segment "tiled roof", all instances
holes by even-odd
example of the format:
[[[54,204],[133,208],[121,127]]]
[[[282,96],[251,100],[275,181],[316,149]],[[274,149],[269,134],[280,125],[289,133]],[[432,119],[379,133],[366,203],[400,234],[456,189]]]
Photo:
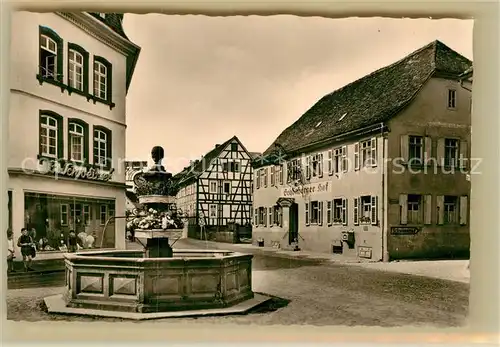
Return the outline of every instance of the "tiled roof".
[[[286,153],[295,152],[314,143],[324,141],[330,138],[386,121],[395,115],[405,106],[409,103],[433,74],[455,78],[472,66],[472,62],[439,41],[434,41],[402,59],[390,65],[380,69],[323,97],[307,111],[294,123],[282,132],[269,148],[264,152],[264,156],[269,156],[279,148]]]
[[[194,164],[187,167],[173,177],[174,181],[180,186],[186,184],[192,180],[192,179],[197,177],[206,170],[209,166],[211,162],[219,156],[225,147],[232,141],[238,137],[234,136],[221,144],[216,146],[202,157],[201,159],[194,162]]]

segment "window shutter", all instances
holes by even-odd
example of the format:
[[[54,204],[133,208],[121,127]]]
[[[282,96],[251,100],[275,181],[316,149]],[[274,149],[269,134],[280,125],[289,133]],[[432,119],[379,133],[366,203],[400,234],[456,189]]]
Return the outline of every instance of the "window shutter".
[[[307,156],[306,159],[306,179],[310,179],[311,175],[310,158],[311,160],[310,156]]]
[[[328,226],[332,225],[332,207],[333,201],[329,200],[331,201],[327,201],[327,224]]]
[[[267,187],[268,170],[267,166],[264,170],[264,187]]]
[[[460,207],[459,205],[460,211],[460,225],[465,225],[467,224],[468,206],[468,197],[466,196],[461,196],[460,199]]]
[[[274,222],[274,214],[273,207],[269,207],[268,209],[269,219],[269,225],[270,227],[273,226]]]
[[[342,198],[342,223],[344,226],[348,224],[347,221],[347,200],[346,198]]]
[[[407,163],[409,159],[409,136],[407,135],[403,135],[402,134],[400,142],[401,141],[400,145],[401,149],[401,157],[404,163]]]
[[[106,155],[107,161],[106,168],[109,169],[112,167],[112,133],[111,131],[107,131],[107,137],[106,135],[107,145],[107,151]]]
[[[444,221],[444,196],[440,195],[441,196],[437,196],[436,201],[436,205],[438,212],[437,224],[440,225],[442,225]]]
[[[283,183],[283,178],[285,169],[285,165],[280,165],[280,169],[279,180],[280,185],[284,184]]]
[[[56,159],[63,159],[64,157],[64,127],[63,118],[57,117],[57,154],[58,158]]]
[[[279,224],[280,228],[282,226],[283,214],[283,210],[280,206],[278,213]]]
[[[437,151],[436,156],[438,163],[439,166],[443,166],[444,165],[445,153],[444,142],[445,144],[445,139],[441,138],[439,138],[437,144]]]
[[[55,40],[57,44],[57,69],[55,79],[60,82],[63,82],[64,78],[63,79],[64,74],[63,65],[63,49],[64,43],[63,39],[59,37],[55,38],[53,37]]]
[[[112,82],[113,76],[112,65],[113,64],[109,63],[107,65],[107,83],[106,87],[107,93],[107,100],[108,102],[112,102],[113,88],[113,80]]]
[[[407,224],[408,210],[408,205],[407,201],[408,195],[404,194],[400,194],[399,198],[400,212],[400,223],[401,225],[405,225]]]
[[[354,145],[354,158],[355,170],[359,170],[360,166],[359,146],[359,142],[356,142]]]
[[[254,170],[254,185],[256,189],[259,189],[260,187],[260,170],[256,170],[255,172]]]
[[[378,223],[378,196],[371,196],[371,224],[373,225],[377,225]]]
[[[320,225],[321,226],[323,222],[323,201],[320,201],[318,204],[318,225]]]
[[[377,138],[375,137],[371,139],[371,156],[372,160],[371,165],[372,167],[376,167],[377,165]]]
[[[319,158],[318,167],[318,176],[319,178],[323,177],[323,154],[320,154],[318,160]]]
[[[459,161],[460,165],[461,166],[459,167],[464,169],[468,167],[467,162],[468,164],[468,145],[467,141],[463,140],[461,140],[459,145],[460,155]]]
[[[254,212],[255,213],[254,218],[254,225],[257,227],[259,223],[258,222],[258,209],[255,209]]]
[[[271,166],[270,181],[270,185],[273,186],[275,185],[275,166]]]
[[[331,175],[333,174],[333,152],[334,151],[330,150],[328,152],[328,174]]]
[[[432,157],[432,141],[431,137],[427,136],[425,137],[424,148],[424,163],[427,165]]]
[[[307,227],[310,223],[309,218],[309,203],[306,202],[305,205],[305,223]]]
[[[263,224],[266,228],[267,224],[267,207],[264,207],[263,216]]]
[[[342,146],[341,152],[342,154],[342,170],[343,172],[347,172],[348,170],[347,150],[347,146]]]
[[[353,216],[354,220],[354,225],[358,225],[359,223],[359,205],[358,207],[359,201],[357,197],[356,196],[353,200],[354,204],[354,212]]]
[[[431,224],[432,218],[432,195],[425,195],[424,198],[424,224],[429,225]]]

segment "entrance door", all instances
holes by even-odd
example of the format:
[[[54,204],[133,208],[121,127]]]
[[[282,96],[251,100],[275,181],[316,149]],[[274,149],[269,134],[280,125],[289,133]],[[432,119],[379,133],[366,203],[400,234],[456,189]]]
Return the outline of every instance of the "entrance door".
[[[298,242],[298,204],[294,203],[290,206],[289,211],[289,244],[291,244],[294,242]]]

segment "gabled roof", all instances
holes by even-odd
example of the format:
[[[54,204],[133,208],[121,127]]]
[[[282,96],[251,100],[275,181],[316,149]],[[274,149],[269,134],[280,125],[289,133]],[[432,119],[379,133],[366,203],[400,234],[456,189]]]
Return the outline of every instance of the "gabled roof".
[[[456,78],[472,65],[471,61],[440,42],[436,40],[423,47],[394,63],[378,70],[323,97],[307,111],[294,123],[282,132],[272,144],[264,153],[264,157],[271,155],[276,152],[276,148],[281,148],[285,153],[296,152],[314,143],[325,141],[336,136],[381,123],[388,120],[395,115],[413,99],[430,77],[436,74],[449,78]]]
[[[174,181],[180,186],[188,183],[194,178],[196,178],[200,175],[209,167],[213,160],[220,156],[223,150],[235,139],[242,144],[237,137],[234,136],[221,144],[216,146],[202,157],[201,159],[194,162],[194,164],[187,167],[173,177]]]

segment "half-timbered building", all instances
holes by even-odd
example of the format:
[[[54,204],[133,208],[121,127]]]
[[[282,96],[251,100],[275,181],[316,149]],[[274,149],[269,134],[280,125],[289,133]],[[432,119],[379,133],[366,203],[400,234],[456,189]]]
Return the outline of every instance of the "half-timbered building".
[[[238,138],[235,136],[225,142],[217,145],[200,159],[193,162],[181,172],[173,177],[179,188],[177,196],[177,207],[187,214],[196,225],[203,225],[209,228],[220,230],[226,230],[228,225],[232,223],[242,226],[251,224],[252,188],[252,177],[251,156]]]
[[[347,256],[380,260],[411,258],[452,257],[467,256],[469,251],[468,201],[470,194],[469,170],[473,164],[470,160],[471,90],[461,87],[461,76],[473,63],[439,41],[434,41],[393,64],[378,70],[323,97],[297,121],[281,133],[272,145],[254,163],[254,191],[253,198],[254,220],[252,235],[256,243],[283,248],[297,248],[325,253],[339,253]]]

